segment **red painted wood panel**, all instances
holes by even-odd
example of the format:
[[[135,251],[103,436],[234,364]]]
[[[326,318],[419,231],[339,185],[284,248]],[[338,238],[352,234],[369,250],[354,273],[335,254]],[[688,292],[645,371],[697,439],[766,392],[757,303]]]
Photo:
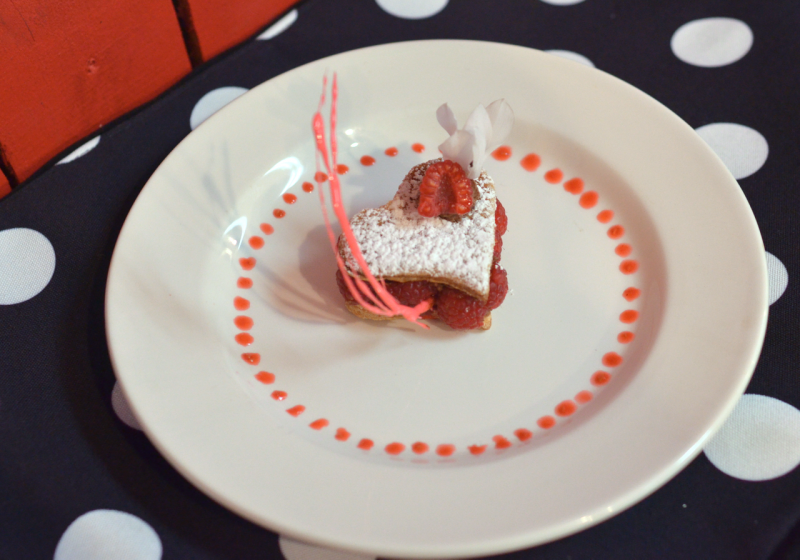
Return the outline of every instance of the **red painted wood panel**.
[[[8,180],[4,174],[0,171],[0,199],[1,199],[12,191]]]
[[[178,22],[171,0],[0,0],[0,74],[3,84],[0,88],[0,146],[14,175],[11,180],[24,180],[55,155],[103,125],[155,97],[190,71],[191,67]]]
[[[187,4],[192,27],[198,42],[202,60],[206,61],[248,38],[289,8],[299,0],[184,0]]]

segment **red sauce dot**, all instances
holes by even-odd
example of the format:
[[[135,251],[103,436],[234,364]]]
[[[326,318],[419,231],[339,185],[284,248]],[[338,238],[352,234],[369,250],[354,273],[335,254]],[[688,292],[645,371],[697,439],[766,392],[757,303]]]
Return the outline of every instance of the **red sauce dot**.
[[[612,220],[614,216],[614,212],[610,210],[604,210],[599,212],[596,219],[602,223],[608,223]]]
[[[340,176],[345,174],[349,171],[349,167],[346,165],[342,164],[338,164],[336,170],[337,168],[337,172]]]
[[[285,217],[286,213],[284,210],[280,209],[275,209],[273,212],[274,217],[280,219],[284,217]]]
[[[495,447],[498,449],[504,449],[508,448],[512,446],[512,444],[509,440],[504,437],[500,435],[497,435],[492,438],[495,443]]]
[[[608,352],[603,356],[602,361],[603,365],[607,367],[615,367],[621,364],[623,360],[621,356],[614,352]]]
[[[329,425],[329,421],[327,419],[321,418],[316,420],[309,424],[311,428],[316,430],[320,430]]]
[[[552,169],[546,172],[544,176],[545,179],[548,183],[555,184],[559,183],[563,178],[563,173],[560,169]]]
[[[635,310],[626,310],[621,313],[619,317],[620,321],[624,323],[629,324],[634,323],[638,318],[639,312]]]
[[[389,454],[394,455],[398,455],[405,450],[405,446],[402,443],[394,442],[389,444],[385,447],[385,451]]]
[[[640,290],[634,287],[628,287],[623,293],[623,297],[628,301],[632,301],[636,299],[640,296],[641,292]]]
[[[365,450],[369,450],[374,446],[374,442],[372,440],[364,438],[365,439],[360,440],[360,441],[357,446],[360,449]]]
[[[302,405],[297,405],[289,409],[287,409],[287,413],[295,417],[297,417],[302,414],[305,410],[305,407]]]
[[[247,346],[251,345],[254,341],[253,337],[249,334],[245,333],[240,333],[235,336],[235,341],[239,344],[243,346]]]
[[[412,451],[416,454],[422,454],[426,453],[429,449],[429,447],[426,443],[422,442],[415,442],[411,447]]]
[[[249,245],[254,249],[261,249],[264,245],[264,241],[262,237],[258,236],[251,236],[248,241]]]
[[[545,429],[550,429],[555,425],[556,421],[552,416],[547,415],[542,417],[537,420],[537,424],[540,428]]]
[[[374,157],[367,155],[365,155],[360,158],[360,163],[365,166],[370,166],[374,165],[376,161]]]
[[[512,154],[512,149],[508,146],[504,145],[495,149],[491,154],[493,158],[499,161],[505,161],[509,159]]]
[[[581,195],[579,200],[579,204],[582,208],[589,209],[593,207],[597,204],[599,198],[598,194],[594,191],[587,191]]]
[[[413,151],[417,153],[421,153],[424,152],[425,148],[424,144],[419,143],[413,143],[411,147]]]
[[[584,185],[584,181],[579,178],[574,178],[570,180],[565,182],[563,186],[566,191],[572,194],[577,195],[583,192]]]
[[[239,261],[240,266],[245,270],[250,270],[254,268],[256,263],[256,258],[250,257],[248,258],[240,258]]]
[[[621,225],[614,225],[608,229],[607,233],[609,237],[613,239],[617,239],[621,238],[624,234],[625,230]]]
[[[622,273],[627,275],[635,273],[638,269],[639,266],[637,260],[625,260],[620,264],[619,268]]]
[[[630,245],[625,243],[621,243],[615,248],[615,252],[618,256],[623,257],[627,257],[633,251]]]
[[[484,453],[487,448],[487,445],[472,445],[468,447],[468,449],[472,455],[476,455],[476,456],[481,454]]]
[[[611,378],[610,374],[606,372],[602,371],[596,371],[592,376],[590,381],[593,385],[597,386],[601,386],[606,384]]]
[[[251,303],[246,299],[238,296],[234,298],[234,305],[235,309],[242,311],[249,309]]]
[[[275,375],[269,372],[263,371],[259,371],[254,377],[260,382],[264,384],[272,384],[275,380]]]
[[[262,223],[260,226],[261,231],[266,235],[270,235],[275,232],[274,231],[274,227],[267,223]]]
[[[248,330],[252,328],[254,324],[253,319],[247,316],[237,316],[234,320],[235,326],[241,330]]]
[[[278,401],[280,401],[284,400],[289,396],[286,392],[278,390],[275,390],[271,395],[272,398]]]
[[[322,183],[328,180],[328,175],[321,171],[317,171],[314,176],[314,180],[319,183]]]
[[[592,400],[593,394],[589,391],[584,390],[579,392],[575,397],[575,401],[581,404],[585,404]]]
[[[539,156],[534,153],[530,153],[525,156],[521,159],[520,164],[526,171],[532,172],[536,170],[540,166],[541,160]]]
[[[570,400],[565,400],[560,403],[555,407],[555,411],[556,415],[564,417],[572,415],[577,409],[575,403]]]
[[[346,429],[342,428],[338,428],[335,435],[335,439],[339,440],[340,441],[347,441],[351,435]]]
[[[629,331],[626,331],[619,333],[617,339],[619,343],[625,344],[630,343],[635,337],[634,333],[633,333]]]
[[[520,441],[525,441],[529,440],[532,436],[533,435],[531,431],[524,428],[519,428],[521,429],[517,429],[514,433]]]
[[[450,444],[442,444],[436,447],[436,453],[440,456],[447,457],[453,455],[456,449],[454,445]]]
[[[249,278],[244,277],[240,277],[237,281],[237,287],[241,289],[249,289],[252,287],[253,283],[251,279]]]
[[[309,182],[304,182],[302,185],[302,190],[305,192],[309,193],[313,192],[314,188],[313,184]]]
[[[243,353],[241,356],[243,360],[249,364],[254,365],[258,365],[261,359],[260,354],[256,353]]]
[[[390,157],[395,157],[398,153],[398,149],[395,147],[390,147],[385,150],[385,154]]]
[[[291,193],[284,193],[282,196],[283,200],[288,204],[293,204],[297,202],[297,196]]]

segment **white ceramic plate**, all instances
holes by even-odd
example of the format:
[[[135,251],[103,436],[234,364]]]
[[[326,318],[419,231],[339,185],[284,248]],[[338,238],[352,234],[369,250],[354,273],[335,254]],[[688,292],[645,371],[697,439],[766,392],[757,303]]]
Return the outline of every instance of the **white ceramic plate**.
[[[384,556],[431,557],[484,555],[543,543],[596,524],[650,494],[692,460],[730,411],[754,370],[768,317],[764,249],[751,211],[735,180],[691,128],[652,98],[600,71],[530,49],[481,42],[431,41],[388,45],[342,54],[295,69],[252,90],[201,125],[166,158],[138,197],[118,240],[107,285],[108,342],[118,378],[145,432],[177,469],[208,495],[250,520],[297,539]],[[512,290],[489,332],[454,332],[435,324],[429,333],[402,321],[389,324],[359,321],[345,311],[333,279],[335,263],[321,222],[310,124],[326,70],[339,72],[339,125],[344,194],[349,213],[387,202],[411,165],[437,155],[436,147],[445,137],[433,114],[447,100],[462,121],[477,103],[505,97],[517,113],[508,160],[487,163],[510,219],[503,257]],[[530,172],[520,163],[537,159],[540,165]],[[365,154],[377,160],[369,167],[359,162]]]

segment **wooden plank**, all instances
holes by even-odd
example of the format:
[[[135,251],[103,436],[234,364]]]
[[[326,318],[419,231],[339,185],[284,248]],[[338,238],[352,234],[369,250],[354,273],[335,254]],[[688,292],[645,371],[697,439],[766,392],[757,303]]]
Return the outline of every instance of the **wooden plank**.
[[[191,25],[201,53],[202,60],[206,61],[250,37],[285,11],[299,0],[177,0],[180,12],[185,13],[184,26]]]
[[[23,181],[54,156],[98,128],[155,97],[190,71],[191,67],[171,0],[85,0],[65,2],[34,0],[0,0],[0,74],[4,82],[0,90],[0,142],[5,160],[18,180]]]

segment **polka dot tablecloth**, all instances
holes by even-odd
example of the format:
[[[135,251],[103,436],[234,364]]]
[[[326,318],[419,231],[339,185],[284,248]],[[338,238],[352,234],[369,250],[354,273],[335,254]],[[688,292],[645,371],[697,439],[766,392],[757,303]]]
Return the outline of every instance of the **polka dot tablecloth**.
[[[105,340],[103,299],[111,252],[125,216],[148,177],[178,142],[218,109],[267,79],[323,56],[375,44],[426,38],[465,38],[531,46],[617,76],[661,101],[693,127],[736,177],[755,214],[764,239],[769,280],[770,315],[764,348],[752,381],[727,422],[696,459],[667,485],[630,509],[597,526],[555,542],[507,555],[526,559],[635,558],[766,559],[800,558],[800,255],[800,71],[800,4],[787,0],[763,3],[666,0],[658,5],[630,0],[336,0],[306,0],[264,29],[258,36],[204,67],[145,109],[81,141],[37,176],[0,201],[0,558],[75,560],[239,559],[348,560],[361,557],[301,543],[255,526],[216,504],[176,473],[147,440],[115,380]]]

